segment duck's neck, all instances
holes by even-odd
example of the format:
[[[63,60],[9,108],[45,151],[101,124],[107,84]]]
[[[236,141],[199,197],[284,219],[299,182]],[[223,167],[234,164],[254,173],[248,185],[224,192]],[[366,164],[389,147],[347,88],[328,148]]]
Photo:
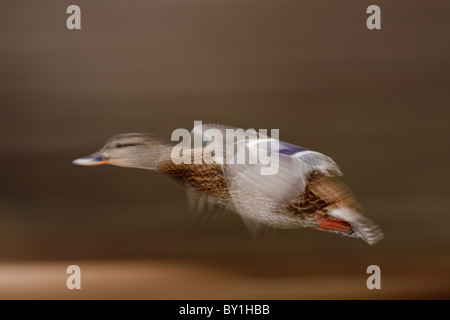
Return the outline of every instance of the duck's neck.
[[[136,168],[138,168],[157,171],[158,167],[159,167],[160,163],[165,162],[171,159],[172,146],[162,145],[151,149],[150,154],[143,155],[142,159],[138,161]]]

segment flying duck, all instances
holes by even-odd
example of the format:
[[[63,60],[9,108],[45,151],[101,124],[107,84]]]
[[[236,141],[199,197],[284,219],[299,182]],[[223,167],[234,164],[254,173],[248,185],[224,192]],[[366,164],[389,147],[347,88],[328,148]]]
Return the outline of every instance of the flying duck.
[[[203,124],[200,132],[194,128],[192,132],[193,137],[200,135],[202,143],[196,146],[186,143],[183,152],[188,152],[191,161],[176,163],[173,156],[174,144],[166,142],[149,134],[137,133],[121,134],[111,137],[100,150],[89,156],[72,161],[74,165],[91,166],[107,164],[116,166],[138,168],[156,171],[181,185],[191,194],[195,195],[205,203],[216,205],[237,213],[242,217],[245,223],[255,230],[261,225],[282,229],[309,228],[362,239],[371,246],[384,237],[380,228],[370,220],[362,215],[360,206],[341,178],[342,174],[337,164],[328,156],[302,147],[276,140],[275,146],[267,146],[275,141],[262,134],[221,142],[215,145],[223,156],[217,158],[213,151],[211,156],[219,161],[207,161],[202,158],[213,137],[207,132],[218,132],[226,135],[227,130],[235,130],[239,128],[216,124]],[[277,172],[273,174],[263,175],[261,169],[269,165],[258,163],[237,163],[226,160],[231,158],[229,150],[234,150],[234,145],[243,145],[248,155],[255,151],[255,147],[264,148],[276,161]]]

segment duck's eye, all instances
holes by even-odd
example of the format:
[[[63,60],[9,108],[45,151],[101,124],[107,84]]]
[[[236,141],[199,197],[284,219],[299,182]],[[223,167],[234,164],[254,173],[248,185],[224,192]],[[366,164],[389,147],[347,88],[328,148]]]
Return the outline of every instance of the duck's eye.
[[[126,144],[121,143],[117,143],[115,146],[115,148],[120,148],[134,146],[138,144],[132,143],[124,143]]]

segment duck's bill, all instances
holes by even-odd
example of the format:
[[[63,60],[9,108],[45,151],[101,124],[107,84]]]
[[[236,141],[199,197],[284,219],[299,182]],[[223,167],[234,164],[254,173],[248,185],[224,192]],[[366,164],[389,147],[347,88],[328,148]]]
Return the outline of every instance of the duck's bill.
[[[101,155],[95,154],[89,156],[77,159],[71,162],[75,165],[88,166],[95,166],[99,165],[108,164],[109,162],[107,158]]]

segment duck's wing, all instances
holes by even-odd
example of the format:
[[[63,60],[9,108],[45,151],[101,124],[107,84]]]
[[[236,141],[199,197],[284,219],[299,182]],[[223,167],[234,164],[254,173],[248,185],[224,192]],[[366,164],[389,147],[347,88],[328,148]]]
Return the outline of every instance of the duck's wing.
[[[335,175],[341,175],[341,171],[335,162],[328,156],[305,148],[274,139],[253,129],[244,130],[234,127],[217,124],[203,124],[201,128],[195,126],[192,132],[194,136],[201,136],[205,146],[216,138],[218,133],[222,134],[222,154],[214,160],[224,163],[224,171],[226,180],[230,188],[241,188],[254,189],[277,202],[285,203],[294,199],[304,192],[306,181],[310,173],[314,171],[330,176]],[[237,135],[229,142],[226,138],[227,130],[241,130],[241,134]],[[241,163],[234,153],[240,150],[245,153],[245,162]]]

